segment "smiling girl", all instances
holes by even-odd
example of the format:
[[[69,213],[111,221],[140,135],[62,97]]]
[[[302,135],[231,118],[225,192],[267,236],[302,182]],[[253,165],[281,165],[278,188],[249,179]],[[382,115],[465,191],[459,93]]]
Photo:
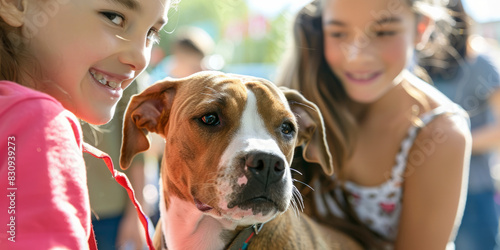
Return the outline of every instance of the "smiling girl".
[[[0,0],[0,137],[3,141],[0,147],[0,158],[4,159],[0,164],[0,187],[3,196],[0,200],[0,223],[3,228],[0,232],[0,245],[9,249],[87,249],[95,244],[91,235],[90,212],[85,166],[82,156],[83,142],[79,119],[95,124],[106,124],[112,117],[116,105],[124,90],[148,65],[152,46],[157,41],[158,33],[167,21],[167,14],[173,0]]]
[[[335,226],[339,226],[363,242],[368,249],[443,249],[453,241],[455,232],[462,216],[471,145],[467,116],[463,110],[431,86],[408,71],[414,56],[414,51],[426,43],[433,21],[429,16],[446,18],[446,14],[429,1],[417,0],[315,0],[300,11],[295,22],[294,30],[295,50],[281,74],[280,84],[300,90],[306,98],[318,104],[324,116],[330,149],[335,161],[335,174],[332,178],[324,176],[313,166],[305,167],[299,158],[295,165],[303,174],[302,180],[312,186],[315,191],[303,190],[309,214],[320,221]]]

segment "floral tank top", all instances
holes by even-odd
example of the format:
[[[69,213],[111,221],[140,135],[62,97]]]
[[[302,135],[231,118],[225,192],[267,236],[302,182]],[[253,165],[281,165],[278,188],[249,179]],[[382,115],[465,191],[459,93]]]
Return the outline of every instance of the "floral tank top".
[[[463,110],[457,105],[451,106],[441,106],[426,113],[421,116],[419,124],[410,126],[406,138],[401,142],[400,150],[396,156],[394,165],[389,180],[377,186],[363,186],[350,182],[345,182],[344,187],[346,191],[347,195],[346,199],[356,213],[361,222],[365,224],[369,229],[388,240],[392,241],[396,240],[400,216],[402,209],[402,203],[403,185],[409,152],[412,147],[418,132],[435,118],[443,114],[458,115],[458,119],[463,119],[463,122],[468,122],[467,116]],[[314,194],[322,197],[315,197],[316,200],[321,199],[324,203],[323,207],[339,217],[344,217],[343,211],[339,208],[330,195],[322,194],[324,195]],[[337,188],[332,191],[337,193],[337,197],[342,194],[340,188]],[[320,183],[313,183],[314,188],[319,188]]]

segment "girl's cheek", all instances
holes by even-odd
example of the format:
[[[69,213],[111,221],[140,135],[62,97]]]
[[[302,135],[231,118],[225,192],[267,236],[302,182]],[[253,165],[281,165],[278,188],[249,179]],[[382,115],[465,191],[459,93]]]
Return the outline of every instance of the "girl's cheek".
[[[325,58],[330,67],[335,68],[334,65],[339,65],[342,60],[342,58],[345,58],[344,52],[342,50],[340,44],[334,41],[329,40],[331,39],[326,39],[325,42],[324,52],[325,54]]]
[[[389,62],[393,62],[406,61],[409,51],[413,49],[408,46],[408,44],[405,40],[405,39],[400,38],[396,38],[380,42],[380,48],[381,54],[384,58],[384,61]]]

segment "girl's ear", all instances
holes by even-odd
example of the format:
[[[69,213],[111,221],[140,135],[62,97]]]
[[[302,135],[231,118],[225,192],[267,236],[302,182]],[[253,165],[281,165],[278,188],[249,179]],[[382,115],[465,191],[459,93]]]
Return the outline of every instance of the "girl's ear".
[[[434,30],[434,20],[429,17],[425,15],[423,15],[418,18],[416,26],[416,28],[415,47],[419,50],[423,49],[428,41],[431,34]]]
[[[25,16],[27,7],[27,0],[0,0],[0,18],[2,19],[8,24],[13,27],[19,27],[23,25],[24,23]]]

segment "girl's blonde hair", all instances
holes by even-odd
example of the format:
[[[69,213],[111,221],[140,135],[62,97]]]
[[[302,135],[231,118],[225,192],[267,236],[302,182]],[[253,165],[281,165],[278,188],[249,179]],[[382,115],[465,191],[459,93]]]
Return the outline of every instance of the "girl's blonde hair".
[[[321,183],[322,189],[313,191],[322,193],[331,192],[333,186],[341,187],[338,182],[344,179],[340,171],[353,152],[355,144],[357,127],[355,118],[349,110],[349,106],[352,102],[345,91],[339,79],[334,75],[327,62],[324,55],[322,14],[322,7],[324,0],[314,0],[299,11],[293,23],[293,47],[285,59],[276,80],[277,84],[299,90],[306,98],[316,103],[323,114],[328,143],[334,159],[336,178],[330,178],[321,173],[321,169],[310,165],[300,159],[300,154],[296,154],[298,159],[294,160],[294,168],[299,169],[304,175],[301,180],[310,185],[316,181]],[[337,218],[331,214],[326,215],[318,210],[314,201],[314,195],[305,188],[302,193],[305,201],[311,201],[305,206],[313,208],[308,210],[309,215],[335,227],[340,228],[362,243],[367,248],[382,248],[380,241],[361,223],[345,199],[346,195],[340,196],[332,195],[337,202],[348,205],[344,212],[349,222]],[[406,2],[412,9],[417,16],[445,16],[442,8],[429,0],[400,0]],[[425,74],[418,74],[419,77],[424,78]]]

